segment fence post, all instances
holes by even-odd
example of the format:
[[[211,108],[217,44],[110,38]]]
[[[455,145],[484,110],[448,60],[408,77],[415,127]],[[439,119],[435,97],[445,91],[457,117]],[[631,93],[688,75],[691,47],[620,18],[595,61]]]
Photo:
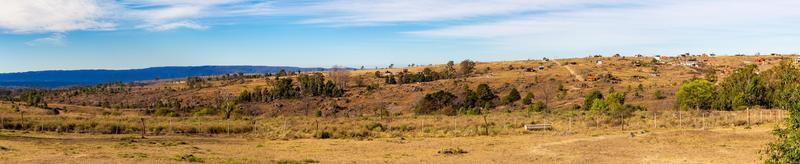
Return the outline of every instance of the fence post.
[[[657,114],[654,110],[653,112],[653,119],[654,129],[657,129],[658,128],[657,123]]]
[[[682,113],[681,111],[678,111],[679,121],[679,128],[683,128]]]
[[[147,137],[145,137],[146,131],[145,120],[144,118],[140,118],[141,124],[141,138],[143,139]]]
[[[747,121],[749,127],[751,124],[750,109],[750,108],[745,109],[747,110]]]

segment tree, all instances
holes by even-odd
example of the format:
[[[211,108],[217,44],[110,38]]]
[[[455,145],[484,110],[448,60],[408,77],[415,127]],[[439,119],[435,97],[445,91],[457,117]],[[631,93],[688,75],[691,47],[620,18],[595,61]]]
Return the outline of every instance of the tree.
[[[791,106],[787,109],[790,114],[784,123],[786,128],[781,128],[779,127],[773,131],[773,135],[775,135],[777,139],[773,142],[769,143],[765,152],[767,156],[765,163],[775,164],[790,163],[797,163],[800,159],[800,102],[793,102]],[[793,94],[800,94],[800,93],[796,92]]]
[[[592,103],[591,104],[590,111],[603,113],[607,112],[609,108],[609,104],[605,101],[601,99],[594,99]]]
[[[271,95],[271,97],[275,99],[284,98],[293,98],[297,96],[298,95],[297,88],[292,84],[293,80],[291,79],[279,79],[270,91]]]
[[[690,108],[697,109],[710,109],[714,99],[714,92],[715,88],[713,84],[707,80],[701,79],[696,79],[683,84],[680,89],[676,94],[677,100],[680,108],[686,109]]]
[[[188,77],[186,81],[187,86],[191,89],[197,88],[201,88],[205,86],[206,83],[204,79],[200,78],[201,77],[191,76],[193,77]]]
[[[513,103],[517,101],[521,98],[519,93],[516,88],[512,88],[512,89],[509,94],[504,97],[503,98],[502,100],[504,104],[508,104],[513,105]]]
[[[735,70],[734,73],[729,76],[722,81],[716,94],[717,99],[714,104],[714,109],[731,110],[737,107],[742,106],[767,105],[766,96],[766,87],[763,85],[762,78],[757,74],[758,70],[756,65],[749,65]]]
[[[230,118],[232,113],[236,108],[236,103],[232,101],[224,101],[220,106],[221,110],[224,111],[225,116],[224,114],[225,119],[229,119]]]
[[[343,89],[347,87],[347,82],[349,81],[350,75],[350,71],[349,71],[344,68],[343,67],[334,65],[329,72],[329,76],[335,85]]]
[[[490,101],[498,97],[492,92],[492,91],[490,87],[486,84],[479,84],[477,87],[475,94],[479,100],[479,102],[477,103],[481,104],[490,103]]]
[[[767,90],[766,96],[768,107],[774,107],[784,109],[790,109],[794,103],[800,101],[800,96],[797,95],[798,89],[798,85],[800,85],[800,69],[790,60],[784,60],[774,67],[760,74],[762,76],[764,85]]]
[[[460,69],[459,74],[462,76],[469,76],[474,70],[476,63],[470,60],[465,60],[460,63]]]
[[[434,112],[439,111],[443,108],[451,107],[452,109],[453,102],[457,97],[451,93],[444,91],[438,91],[430,94],[426,94],[415,106],[414,112],[418,114],[429,114]],[[451,113],[444,113],[450,115],[455,115],[455,110]]]
[[[448,61],[445,67],[445,69],[444,73],[446,78],[453,78],[455,76],[456,72],[455,66],[453,61]]]
[[[593,107],[593,103],[598,99],[602,100],[603,98],[603,96],[601,92],[597,90],[595,90],[585,97],[583,106],[585,110],[589,110]]]
[[[527,93],[525,97],[522,100],[523,105],[530,105],[532,102],[534,98],[534,97],[533,93],[529,93],[531,92]]]

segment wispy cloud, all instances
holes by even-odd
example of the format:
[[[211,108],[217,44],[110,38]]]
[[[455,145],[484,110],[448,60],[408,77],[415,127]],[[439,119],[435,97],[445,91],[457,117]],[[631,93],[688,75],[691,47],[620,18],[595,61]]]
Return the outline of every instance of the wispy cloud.
[[[66,37],[63,33],[55,33],[50,36],[42,38],[35,39],[31,41],[26,42],[25,44],[29,46],[49,45],[59,46],[63,46],[65,41]]]
[[[14,33],[29,33],[52,32],[64,32],[76,30],[88,30],[109,29],[113,28],[117,25],[102,19],[110,14],[107,9],[115,8],[113,3],[100,2],[91,0],[24,0],[20,1],[4,1],[0,8],[0,28],[4,28],[9,30]]]
[[[384,0],[332,0],[328,1],[317,1],[297,6],[283,8],[281,13],[311,15],[316,17],[302,21],[302,23],[343,25],[354,24],[376,24],[399,23],[429,22],[453,20],[462,20],[479,17],[494,16],[510,16],[534,12],[580,8],[584,6],[609,2],[616,2],[609,0],[541,0],[537,1],[527,0],[480,0],[474,1],[452,0],[406,0],[402,1]]]
[[[523,14],[482,22],[455,25],[409,32],[411,35],[436,38],[475,39],[487,41],[500,49],[521,52],[546,52],[569,53],[616,52],[660,52],[669,53],[677,51],[722,51],[726,52],[747,51],[757,51],[775,47],[757,44],[766,40],[783,40],[787,37],[800,37],[800,33],[793,29],[800,28],[800,13],[792,9],[800,6],[800,2],[776,0],[766,1],[718,1],[644,1],[635,5],[620,5],[611,3],[606,6],[584,8],[580,10],[564,10],[532,14]]]
[[[190,21],[178,21],[180,22],[175,22],[163,24],[160,24],[152,26],[144,27],[150,31],[167,31],[182,28],[200,30],[204,30],[208,28],[208,26],[203,25]]]

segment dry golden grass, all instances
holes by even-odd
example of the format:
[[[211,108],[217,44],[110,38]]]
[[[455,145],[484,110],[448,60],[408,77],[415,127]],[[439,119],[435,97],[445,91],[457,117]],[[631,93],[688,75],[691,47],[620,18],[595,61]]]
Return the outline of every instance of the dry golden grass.
[[[190,155],[198,160],[210,163],[267,163],[282,160],[309,160],[324,163],[752,163],[758,163],[762,147],[773,138],[769,133],[771,125],[762,125],[751,129],[733,128],[722,128],[707,130],[670,130],[664,129],[648,131],[639,130],[563,135],[556,135],[545,131],[527,135],[430,138],[386,138],[367,140],[333,139],[326,140],[306,139],[284,141],[245,137],[220,137],[156,136],[140,139],[135,135],[99,135],[71,134],[0,132],[0,145],[8,149],[0,151],[0,162],[5,163],[175,163],[182,162],[180,157]],[[452,155],[436,153],[446,148],[459,148],[467,153]]]

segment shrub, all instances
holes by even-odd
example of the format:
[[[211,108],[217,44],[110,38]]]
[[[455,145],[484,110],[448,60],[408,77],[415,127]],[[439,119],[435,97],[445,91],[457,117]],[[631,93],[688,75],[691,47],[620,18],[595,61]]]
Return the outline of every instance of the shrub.
[[[603,96],[601,92],[597,90],[595,90],[585,97],[583,108],[584,106],[586,110],[591,110],[595,101],[596,100],[601,99],[602,101],[603,97]]]
[[[534,95],[531,93],[527,93],[527,94],[522,100],[523,105],[529,105],[531,104],[533,99],[534,99]]]
[[[505,104],[512,104],[520,99],[520,95],[516,88],[512,88],[512,89],[509,94],[502,99],[504,105]]]
[[[464,154],[468,153],[468,152],[460,148],[446,148],[439,151],[438,152],[439,154],[450,155],[457,155]]]
[[[543,102],[539,101],[536,101],[535,103],[529,104],[526,110],[528,111],[526,112],[540,112],[544,111],[545,107]]]
[[[320,131],[315,134],[315,138],[320,139],[328,139],[332,137],[332,133],[327,131]]]
[[[205,161],[201,158],[197,157],[192,154],[186,154],[182,155],[176,156],[171,159],[179,161],[185,161],[195,163],[201,163]]]
[[[380,123],[370,123],[365,126],[367,130],[374,131],[383,131],[387,129],[388,128]]]
[[[273,163],[280,164],[304,164],[315,163],[319,163],[319,161],[310,159],[306,159],[302,160],[283,160],[273,161]]]
[[[451,93],[444,91],[438,91],[433,93],[425,95],[423,99],[420,100],[416,105],[415,110],[414,108],[415,113],[420,114],[429,114],[438,111],[443,108],[448,107],[452,107],[453,101],[455,100],[456,96]]]
[[[654,94],[654,97],[659,100],[665,99],[666,97],[661,90],[657,90]]]

